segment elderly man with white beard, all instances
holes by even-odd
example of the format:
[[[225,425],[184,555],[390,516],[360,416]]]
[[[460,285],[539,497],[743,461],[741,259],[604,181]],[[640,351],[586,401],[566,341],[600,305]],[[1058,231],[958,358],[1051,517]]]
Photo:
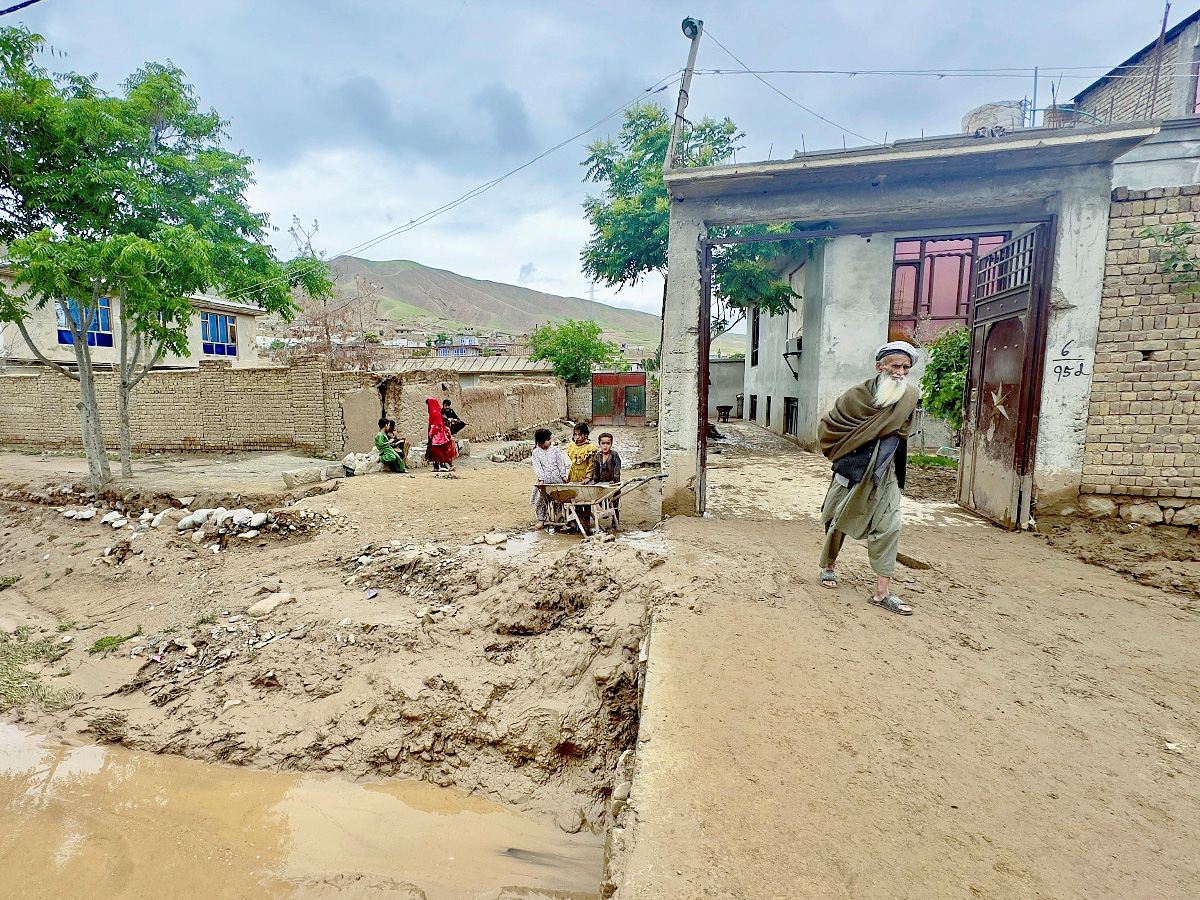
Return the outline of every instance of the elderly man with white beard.
[[[905,477],[908,433],[920,392],[905,381],[917,357],[917,349],[905,341],[896,341],[883,345],[876,354],[876,376],[846,391],[819,423],[818,437],[823,454],[833,463],[833,478],[822,508],[822,523],[827,531],[820,558],[822,586],[837,588],[835,562],[846,536],[859,540],[866,539],[870,563],[878,578],[870,603],[902,615],[911,615],[911,607],[889,590],[895,567],[901,524],[900,503]]]

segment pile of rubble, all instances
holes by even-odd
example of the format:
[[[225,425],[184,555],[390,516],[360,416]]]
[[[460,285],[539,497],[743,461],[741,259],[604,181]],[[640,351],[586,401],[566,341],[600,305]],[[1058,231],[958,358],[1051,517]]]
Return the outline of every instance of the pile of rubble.
[[[118,509],[103,511],[94,506],[67,506],[58,508],[64,518],[79,521],[91,521],[99,516],[98,524],[117,530],[127,529],[130,541],[164,524],[173,525],[179,534],[190,532],[190,540],[197,545],[215,541],[220,548],[232,537],[248,541],[267,535],[286,536],[303,536],[331,527],[338,528],[349,527],[352,523],[334,507],[319,509],[302,506],[283,507],[257,512],[248,508],[227,509],[223,507],[191,509],[170,507],[157,513],[145,508],[140,515]]]

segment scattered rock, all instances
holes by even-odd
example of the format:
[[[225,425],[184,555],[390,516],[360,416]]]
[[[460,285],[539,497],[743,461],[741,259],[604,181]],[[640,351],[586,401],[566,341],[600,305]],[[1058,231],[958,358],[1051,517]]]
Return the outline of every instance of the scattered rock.
[[[508,536],[506,533],[498,532],[490,532],[484,535],[484,539],[489,546],[497,546],[504,543],[508,540]]]
[[[129,520],[124,518],[119,518],[109,523],[114,530],[123,528],[126,524],[127,526]]]
[[[536,443],[530,439],[524,441],[516,441],[506,444],[490,455],[489,459],[494,462],[517,462],[530,458]]]
[[[289,637],[295,640],[299,640],[303,639],[306,635],[306,630],[302,628],[294,631],[290,633]]]
[[[627,781],[616,786],[612,795],[613,799],[620,801],[627,800],[630,795],[631,789],[631,783]]]
[[[251,525],[251,521],[255,515],[251,509],[241,508],[231,512],[230,517],[234,526],[247,527]]]
[[[110,524],[115,521],[122,519],[122,514],[114,510],[107,513],[100,519],[100,524]]]
[[[346,617],[338,622],[338,627],[344,627],[348,626],[352,624],[352,620],[350,617]]]
[[[198,650],[196,646],[188,644],[184,650],[185,657],[193,658],[198,655]]]
[[[152,517],[150,524],[152,528],[159,528],[166,515],[166,511],[163,511]]]
[[[336,517],[340,515],[340,510],[335,507],[328,507],[325,511],[328,516],[332,517]]]
[[[252,528],[259,528],[268,523],[269,518],[267,513],[255,513],[251,518],[248,525]]]
[[[196,530],[191,537],[191,542],[195,544],[201,544],[205,539],[205,533],[201,530]]]
[[[260,534],[259,530],[255,529],[251,529],[239,535],[244,540],[250,540],[258,537]]]
[[[281,605],[288,603],[295,602],[296,598],[290,593],[276,592],[268,595],[250,606],[246,611],[247,615],[256,618],[261,618],[268,615]]]
[[[77,520],[89,520],[95,517],[97,510],[93,508],[88,508],[76,513],[74,517]]]
[[[390,761],[394,761],[398,758],[399,754],[399,749],[394,747],[389,747],[385,749],[385,754]]]

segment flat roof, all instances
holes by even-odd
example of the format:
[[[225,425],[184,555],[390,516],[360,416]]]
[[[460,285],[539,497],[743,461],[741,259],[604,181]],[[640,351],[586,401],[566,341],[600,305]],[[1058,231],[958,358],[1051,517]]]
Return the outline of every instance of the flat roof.
[[[850,150],[806,153],[785,160],[678,169],[664,175],[669,194],[676,199],[718,198],[722,196],[870,183],[885,178],[944,178],[958,175],[976,177],[1027,170],[1107,164],[1157,132],[1158,123],[1125,124],[1085,127],[1021,129],[999,137],[956,135],[910,140]]]

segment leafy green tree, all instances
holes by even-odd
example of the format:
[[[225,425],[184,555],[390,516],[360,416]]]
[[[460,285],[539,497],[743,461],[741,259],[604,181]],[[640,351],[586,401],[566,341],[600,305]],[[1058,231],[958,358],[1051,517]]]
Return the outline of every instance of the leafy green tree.
[[[1171,223],[1161,230],[1153,226],[1147,226],[1138,232],[1139,237],[1153,239],[1157,245],[1159,271],[1168,276],[1171,283],[1181,285],[1184,292],[1192,294],[1200,293],[1200,229],[1190,223]]]
[[[583,207],[593,233],[581,254],[583,272],[593,279],[613,288],[633,283],[655,271],[663,276],[663,309],[666,301],[667,247],[669,232],[669,202],[662,171],[671,132],[671,115],[660,106],[648,102],[629,109],[618,137],[599,140],[588,146],[585,180],[603,186],[599,197],[588,196]],[[773,315],[789,311],[796,296],[771,263],[783,257],[802,257],[815,241],[751,243],[721,247],[714,253],[712,334],[715,338],[737,324],[754,305]],[[716,165],[731,159],[744,135],[728,117],[720,122],[707,118],[683,127],[679,144],[681,161],[688,166]],[[791,224],[718,229],[713,237],[791,231]]]
[[[930,357],[921,378],[921,387],[924,409],[931,414],[947,422],[957,437],[962,431],[965,387],[969,363],[969,332],[964,328],[956,328],[944,332],[925,347]]]
[[[621,370],[627,369],[628,365],[622,358],[618,344],[602,340],[600,327],[596,322],[588,320],[568,320],[559,326],[548,325],[538,328],[530,338],[531,357],[536,360],[545,359],[552,363],[554,374],[570,385],[583,385],[590,381],[593,366],[613,366]]]
[[[37,359],[80,383],[81,428],[93,486],[98,490],[111,478],[94,382],[94,367],[87,334],[107,298],[118,323],[118,412],[123,475],[131,474],[129,411],[134,388],[167,352],[188,355],[187,329],[194,315],[193,298],[210,290],[288,317],[292,314],[291,286],[301,283],[316,291],[329,290],[328,268],[309,260],[283,265],[264,242],[268,221],[247,208],[244,194],[252,182],[249,157],[221,149],[224,123],[214,110],[203,110],[179,68],[151,62],[128,78],[117,96],[101,92],[90,78],[71,73],[51,75],[34,61],[45,42],[24,28],[0,28],[0,232],[14,276],[13,288],[0,291],[0,320],[13,322]],[[33,311],[53,306],[73,336],[74,370],[49,360],[32,339],[26,323]]]

